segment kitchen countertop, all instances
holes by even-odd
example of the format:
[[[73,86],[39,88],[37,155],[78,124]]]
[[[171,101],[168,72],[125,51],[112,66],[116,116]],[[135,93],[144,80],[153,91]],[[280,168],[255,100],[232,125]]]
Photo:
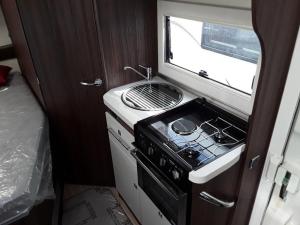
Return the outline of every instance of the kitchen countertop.
[[[134,109],[129,107],[124,104],[121,98],[122,94],[127,90],[133,86],[140,84],[146,83],[149,81],[142,80],[144,81],[140,81],[132,83],[112,89],[105,94],[103,98],[104,100],[104,104],[111,110],[122,120],[131,128],[134,129],[134,124],[135,124],[139,121],[154,115],[156,115],[166,111],[167,110],[153,111],[143,111]],[[181,105],[194,99],[198,97],[194,95],[177,86],[176,85],[156,76],[157,77],[154,77],[152,81],[155,82],[160,82],[170,84],[178,88],[182,91],[183,95],[183,99],[182,100],[177,106]]]
[[[127,90],[133,86],[149,82],[144,80],[145,81],[141,81],[122,86],[112,89],[105,94],[103,98],[104,100],[104,104],[112,111],[132,129],[134,129],[134,125],[139,121],[152,116],[157,115],[166,111],[167,110],[155,111],[143,111],[134,109],[129,107],[124,104],[121,98],[123,93]],[[202,184],[207,182],[231,167],[237,162],[239,161],[241,155],[244,150],[245,145],[242,145],[210,163],[203,167],[197,170],[190,171],[189,176],[189,180],[194,183],[198,184]],[[183,95],[183,99],[176,107],[188,102],[198,97],[193,94],[186,91],[178,86],[159,77],[154,77],[152,81],[155,82],[160,82],[170,84],[178,88],[182,91]]]

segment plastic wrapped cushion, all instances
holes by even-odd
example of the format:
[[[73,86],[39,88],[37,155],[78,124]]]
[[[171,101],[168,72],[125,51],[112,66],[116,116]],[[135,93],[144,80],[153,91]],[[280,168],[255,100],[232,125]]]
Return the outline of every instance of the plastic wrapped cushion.
[[[51,157],[49,144],[47,119],[37,103],[31,92],[20,75],[15,74],[9,88],[0,88],[0,224],[8,223],[21,217],[27,214],[34,205],[46,198],[53,197],[52,179],[51,172]]]

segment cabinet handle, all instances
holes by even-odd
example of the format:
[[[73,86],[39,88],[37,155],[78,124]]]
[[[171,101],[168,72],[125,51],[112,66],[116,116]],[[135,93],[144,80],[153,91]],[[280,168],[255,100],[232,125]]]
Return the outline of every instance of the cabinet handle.
[[[133,185],[135,189],[137,189],[137,185],[134,183]]]
[[[219,199],[211,195],[206,192],[201,192],[199,198],[201,198],[201,199],[210,203],[217,206],[225,208],[230,208],[234,206],[235,204],[235,202],[227,202]]]
[[[104,83],[103,82],[100,78],[96,78],[98,79],[95,79],[95,81],[91,83],[86,82],[82,81],[80,83],[81,85],[86,86],[100,86]]]

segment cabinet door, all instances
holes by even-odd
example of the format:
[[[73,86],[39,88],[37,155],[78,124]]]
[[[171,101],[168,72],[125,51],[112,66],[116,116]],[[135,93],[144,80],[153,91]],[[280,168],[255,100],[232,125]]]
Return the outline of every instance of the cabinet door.
[[[63,156],[62,166],[65,170],[66,182],[96,185],[113,185],[113,172],[107,133],[105,127],[105,110],[102,97],[106,90],[105,85],[106,81],[94,10],[94,0],[17,0],[18,6],[25,34],[43,94],[51,124],[52,142],[52,149]],[[105,83],[101,86],[84,86],[79,83],[83,81],[93,83],[98,77]]]
[[[121,195],[127,204],[136,216],[140,220],[140,212],[139,197],[138,190],[137,169],[136,162],[128,156],[126,151],[128,151],[113,135],[109,133],[110,144],[112,157],[113,161],[115,180],[117,190]]]
[[[141,220],[142,225],[171,225],[171,224],[160,211],[145,193],[140,188],[139,192],[141,211],[141,217],[140,222]]]
[[[234,204],[237,198],[238,190],[238,180],[241,167],[241,160],[229,169],[208,182],[204,184],[199,185],[193,184],[192,189],[193,195],[192,193],[191,205],[192,203],[191,212],[191,225],[227,225],[231,224],[232,217],[235,209]],[[203,195],[203,191],[214,197],[224,202],[231,203],[230,207],[226,208],[219,205],[214,205],[217,203],[210,198],[207,198],[211,201],[209,202],[200,197],[201,192]]]
[[[194,195],[192,199],[192,213],[194,216],[194,218],[192,218],[192,224],[195,225],[226,225],[230,224],[230,220],[233,212],[233,208],[226,208],[214,205],[202,199],[200,199],[198,195]],[[214,195],[214,197],[219,197],[215,195]],[[197,214],[197,220],[195,217]]]

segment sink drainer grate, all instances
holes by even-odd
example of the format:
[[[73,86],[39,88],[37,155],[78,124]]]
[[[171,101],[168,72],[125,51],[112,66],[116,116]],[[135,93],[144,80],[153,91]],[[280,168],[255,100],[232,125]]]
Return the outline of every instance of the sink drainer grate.
[[[182,91],[177,88],[173,86],[163,83],[147,83],[132,87],[130,89],[123,93],[122,98],[123,102],[128,106],[135,109],[147,111],[162,110],[174,107],[182,100]]]

